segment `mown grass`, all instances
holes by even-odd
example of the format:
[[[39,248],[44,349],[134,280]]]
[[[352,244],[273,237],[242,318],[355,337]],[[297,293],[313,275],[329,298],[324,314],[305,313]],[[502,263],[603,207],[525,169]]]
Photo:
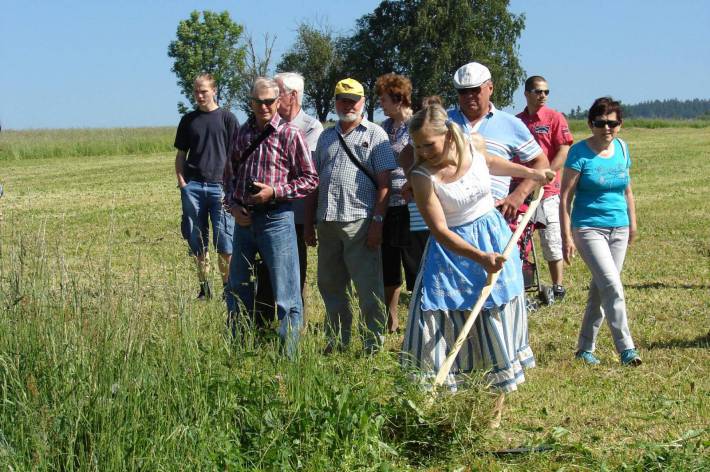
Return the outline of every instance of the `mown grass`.
[[[54,130],[6,130],[0,133],[0,161],[57,157],[139,155],[172,152],[175,134],[175,127],[151,127],[153,128],[76,129]],[[646,128],[650,129],[669,128],[696,128],[700,129],[710,127],[710,120],[686,120],[640,119],[630,118],[623,123],[626,128]],[[569,125],[573,133],[585,133],[589,131],[585,120],[570,120]],[[325,127],[332,126],[333,122],[328,122]]]
[[[710,127],[710,120],[704,119],[676,120],[670,119],[628,118],[624,120],[624,128],[639,128],[652,129],[675,128],[685,128],[702,129]],[[569,121],[570,130],[574,133],[580,133],[584,134],[589,132],[587,121],[574,119]]]
[[[708,206],[704,180],[710,173],[710,134],[706,128],[624,129],[634,161],[632,168],[641,236],[629,252],[624,274],[632,333],[645,362],[639,369],[620,368],[606,327],[599,341],[600,368],[588,368],[572,360],[589,274],[579,260],[567,272],[568,297],[564,303],[540,310],[530,317],[530,338],[538,363],[518,392],[509,396],[502,429],[486,428],[491,399],[474,376],[471,388],[427,406],[427,397],[398,367],[396,354],[402,336],[388,338],[387,351],[373,358],[361,357],[358,350],[323,358],[319,323],[323,310],[312,269],[308,276],[311,331],[304,336],[301,357],[292,363],[280,357],[274,337],[255,337],[248,331],[234,342],[226,334],[222,302],[195,303],[197,281],[178,230],[179,200],[172,171],[173,152],[113,156],[12,159],[1,162],[0,179],[6,190],[0,208],[0,467],[16,470],[202,470],[206,469],[317,470],[604,470],[707,470],[710,348],[710,247]],[[495,454],[508,447],[549,445],[548,451],[525,454]]]
[[[175,127],[154,127],[150,128],[77,129],[51,130],[29,130],[23,131],[5,130],[0,135],[0,161],[23,159],[76,156],[106,156],[146,154],[162,152],[170,152],[173,148],[175,133]]]

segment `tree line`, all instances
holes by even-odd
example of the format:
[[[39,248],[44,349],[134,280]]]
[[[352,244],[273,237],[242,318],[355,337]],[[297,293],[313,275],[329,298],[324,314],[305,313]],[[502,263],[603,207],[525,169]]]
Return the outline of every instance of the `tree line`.
[[[347,34],[336,34],[329,26],[302,22],[298,27],[295,41],[275,66],[275,71],[297,71],[305,77],[304,106],[324,121],[333,107],[333,88],[338,79],[352,77],[364,85],[368,94],[366,108],[369,119],[373,119],[377,103],[374,84],[378,76],[392,72],[407,75],[414,82],[413,101],[416,107],[424,96],[439,94],[449,104],[456,99],[450,79],[458,67],[473,60],[486,64],[490,70],[495,84],[493,101],[501,107],[511,104],[515,90],[525,77],[518,55],[518,41],[525,25],[525,17],[508,12],[509,0],[473,0],[456,2],[451,0],[383,0],[372,12],[355,19],[354,28]],[[234,22],[227,12],[194,11],[187,20],[180,21],[175,40],[168,46],[168,56],[174,59],[173,72],[178,76],[178,86],[193,107],[192,78],[203,72],[211,73],[219,85],[217,96],[222,107],[240,108],[249,114],[248,87],[255,76],[267,74],[271,69],[271,50],[275,38],[265,38],[264,53],[257,54],[252,38],[244,33],[244,27]],[[177,106],[181,114],[188,110],[188,106],[181,101]]]
[[[652,118],[675,119],[710,119],[710,99],[696,99],[686,100],[671,99],[646,101],[631,105],[623,104],[624,117],[628,118]],[[587,119],[587,110],[583,110],[579,107],[570,111],[568,118],[575,119]]]

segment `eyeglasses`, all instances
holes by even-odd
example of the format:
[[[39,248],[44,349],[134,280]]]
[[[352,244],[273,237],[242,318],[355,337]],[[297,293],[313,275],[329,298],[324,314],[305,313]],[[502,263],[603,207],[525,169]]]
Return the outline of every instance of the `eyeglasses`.
[[[608,125],[609,127],[610,128],[614,128],[620,126],[622,122],[618,120],[592,120],[592,126],[596,128],[603,128]]]
[[[550,90],[548,89],[533,89],[528,91],[528,92],[533,93],[537,95],[542,95],[549,96]]]
[[[278,98],[274,98],[260,99],[252,96],[251,100],[257,105],[265,105],[269,107],[273,105]]]
[[[481,86],[476,86],[478,87],[467,88],[457,89],[458,94],[460,95],[475,94],[479,94],[481,90]]]

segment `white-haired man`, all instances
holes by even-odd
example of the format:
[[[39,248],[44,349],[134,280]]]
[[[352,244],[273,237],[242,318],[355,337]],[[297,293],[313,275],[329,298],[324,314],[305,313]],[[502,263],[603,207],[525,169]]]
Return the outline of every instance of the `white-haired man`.
[[[234,256],[231,260],[227,304],[233,329],[238,315],[253,308],[254,298],[252,272],[256,251],[262,256],[269,270],[269,278],[275,293],[278,317],[280,321],[279,333],[290,356],[295,353],[302,323],[302,303],[299,291],[300,283],[295,232],[291,200],[305,197],[318,186],[318,178],[303,134],[297,127],[278,116],[279,86],[273,79],[260,77],[255,80],[251,93],[251,107],[255,117],[237,129],[234,138],[229,173],[225,179],[227,190],[226,202],[237,224],[234,233]]]
[[[278,114],[285,120],[296,126],[303,132],[309,149],[312,155],[315,151],[318,139],[323,129],[322,124],[315,118],[306,114],[302,107],[302,103],[304,87],[304,79],[301,74],[294,72],[283,72],[275,75],[275,79],[279,87],[279,97]],[[273,318],[274,306],[274,298],[265,263],[257,265],[257,286],[256,303],[257,315],[256,320],[258,324],[263,325],[270,323]],[[296,231],[301,282],[301,296],[304,303],[304,323],[306,319],[305,304],[305,286],[307,267],[307,250],[303,235],[304,211],[304,199],[293,200],[294,219]]]

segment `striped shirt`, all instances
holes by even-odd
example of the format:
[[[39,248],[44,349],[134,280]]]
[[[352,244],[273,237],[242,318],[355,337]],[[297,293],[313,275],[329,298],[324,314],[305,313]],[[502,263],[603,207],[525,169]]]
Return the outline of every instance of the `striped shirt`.
[[[317,221],[328,221],[349,222],[370,217],[376,203],[377,188],[370,178],[353,164],[341,144],[337,135],[341,133],[340,122],[322,132],[313,158],[320,180],[318,198]],[[386,133],[382,128],[363,117],[360,123],[343,137],[354,155],[373,176],[397,168],[397,163]]]
[[[489,112],[477,122],[473,124],[469,121],[459,108],[449,109],[448,114],[449,118],[460,125],[466,133],[477,132],[485,139],[487,152],[491,155],[495,155],[510,160],[517,157],[521,163],[527,163],[543,152],[524,123],[513,115],[499,110],[491,103]],[[510,182],[510,176],[497,176],[491,175],[491,192],[495,200],[506,198],[509,192]]]
[[[318,185],[318,180],[303,133],[295,126],[284,120],[277,113],[265,126],[275,129],[243,162],[236,164],[241,158],[241,153],[262,133],[251,120],[235,130],[233,141],[230,164],[225,167],[225,204],[230,205],[243,202],[248,193],[247,185],[250,180],[268,185],[274,189],[275,199],[281,201],[304,197],[313,191]]]

